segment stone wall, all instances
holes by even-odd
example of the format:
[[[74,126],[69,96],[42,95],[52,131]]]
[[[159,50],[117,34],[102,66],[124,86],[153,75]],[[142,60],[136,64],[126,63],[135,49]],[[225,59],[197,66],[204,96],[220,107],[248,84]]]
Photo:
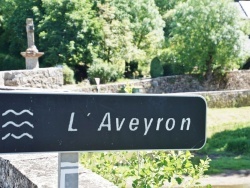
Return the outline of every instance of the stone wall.
[[[0,86],[22,87],[35,88],[42,88],[53,89],[61,87],[63,84],[63,73],[61,68],[39,68],[41,69],[25,70],[4,71],[0,71]]]
[[[37,188],[37,186],[33,183],[25,176],[18,170],[12,165],[10,163],[8,160],[3,160],[5,159],[0,158],[0,187],[3,188]]]
[[[250,106],[250,90],[229,90],[225,91],[218,91],[198,92],[190,92],[184,93],[182,94],[189,95],[200,95],[204,97],[207,103],[207,106],[211,108],[224,108],[239,107]]]
[[[181,75],[161,77],[156,78],[152,79],[148,79],[136,80],[129,82],[133,87],[139,87],[143,93],[155,93],[159,94],[168,93],[193,92],[212,91],[238,90],[250,89],[250,70],[241,71],[236,71],[230,72],[222,78],[219,79],[219,81],[215,80],[205,81],[201,78],[196,75]],[[98,88],[100,93],[117,93],[121,91],[128,83],[117,83],[113,84],[98,85],[100,86]],[[97,86],[87,86],[83,87],[75,88],[75,91],[84,92],[88,93],[97,92]]]
[[[129,82],[131,86],[140,90],[140,93],[154,93],[158,94],[177,93],[181,93],[185,92],[186,95],[193,94],[203,95],[207,102],[208,107],[217,108],[233,107],[250,106],[250,70],[238,71],[230,72],[218,81],[214,80],[206,81],[202,81],[202,79],[195,75],[182,75],[161,77],[153,79],[146,79]],[[109,84],[96,86],[83,87],[75,89],[74,91],[82,92],[87,93],[95,93],[99,90],[100,93],[119,93],[129,83],[120,83],[118,84]]]

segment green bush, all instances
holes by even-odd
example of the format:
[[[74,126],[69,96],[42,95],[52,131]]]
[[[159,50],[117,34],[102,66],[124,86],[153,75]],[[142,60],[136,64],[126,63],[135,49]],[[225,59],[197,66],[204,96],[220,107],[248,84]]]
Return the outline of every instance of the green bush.
[[[142,72],[142,70],[138,67],[141,67],[141,63],[140,65],[137,61],[133,61],[129,62],[125,62],[125,70],[124,74],[125,78],[135,79],[143,77]]]
[[[156,57],[151,61],[150,68],[150,74],[152,78],[154,78],[159,77],[163,75],[163,68],[161,62],[158,57]]]
[[[180,75],[185,74],[185,68],[183,64],[179,63],[168,63],[170,62],[166,63],[163,64],[164,76],[176,75]]]
[[[185,74],[186,71],[185,68],[184,64],[180,62],[177,62],[175,55],[170,51],[167,50],[161,55],[160,60],[161,58],[164,74],[164,76],[177,75]]]
[[[63,74],[64,84],[73,84],[75,83],[74,76],[74,71],[69,67],[65,64],[63,64]]]
[[[194,156],[188,151],[177,151],[179,152],[171,151],[157,151],[143,152],[105,152],[85,153],[81,154],[80,161],[85,167],[90,169],[94,172],[102,176],[106,179],[112,182],[116,185],[120,187],[127,187],[126,177],[132,179],[132,188],[137,188],[162,187],[165,183],[169,187],[173,187],[177,186],[182,187],[193,187],[198,183],[200,178],[204,177],[204,172],[208,170],[209,166],[210,159],[208,157],[204,160],[200,159],[196,164],[193,164],[191,160]]]
[[[10,70],[14,70],[25,69],[25,59],[21,57],[21,56],[20,54],[20,58],[18,58],[5,54],[0,53],[0,71]]]
[[[95,63],[91,65],[87,72],[88,73],[88,77],[90,80],[90,82],[94,84],[95,83],[94,78],[100,78],[100,83],[104,84],[105,83],[109,82],[113,82],[117,80],[118,79],[123,77],[123,71],[121,71],[117,65],[113,65],[108,63],[102,62],[95,62]]]

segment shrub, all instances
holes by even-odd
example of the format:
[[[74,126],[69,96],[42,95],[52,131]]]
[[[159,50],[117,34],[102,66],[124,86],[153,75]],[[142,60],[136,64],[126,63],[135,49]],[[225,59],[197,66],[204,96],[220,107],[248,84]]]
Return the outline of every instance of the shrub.
[[[63,74],[64,84],[73,84],[75,83],[74,76],[74,71],[69,67],[65,64],[63,64]]]
[[[150,74],[152,78],[154,78],[159,77],[163,75],[163,68],[161,62],[158,57],[156,57],[151,61],[150,68]]]
[[[143,77],[142,72],[142,71],[139,67],[139,63],[136,61],[132,61],[130,62],[125,62],[125,72],[124,74],[125,78],[131,78],[133,79]]]
[[[177,75],[185,74],[186,71],[185,68],[184,64],[180,62],[177,62],[176,59],[175,55],[169,50],[165,50],[161,55],[160,59],[161,59],[162,64],[163,68],[164,76]]]
[[[180,75],[185,74],[185,68],[183,64],[179,63],[165,63],[163,64],[164,76],[176,75]]]
[[[153,151],[151,152],[109,152],[83,153],[80,159],[82,164],[93,171],[102,176],[106,179],[112,182],[120,187],[126,187],[126,178],[130,177],[133,179],[132,184],[132,188],[143,187],[162,187],[166,182],[168,185],[168,187],[180,186],[181,187],[192,187],[198,183],[199,179],[204,176],[204,172],[208,170],[209,166],[210,159],[208,157],[204,160],[201,159],[197,164],[193,164],[191,160],[194,156],[188,151],[181,151],[177,152],[173,151],[165,152],[167,151]]]
[[[105,83],[109,82],[113,82],[117,80],[118,79],[123,77],[123,73],[119,68],[117,65],[113,65],[108,63],[102,62],[95,62],[95,63],[91,65],[87,72],[88,74],[88,78],[89,78],[91,83],[95,83],[94,78],[100,78],[100,83],[104,84]]]
[[[20,56],[20,58],[18,58],[5,54],[1,54],[0,52],[0,71],[9,70],[14,70],[25,69],[25,59]]]

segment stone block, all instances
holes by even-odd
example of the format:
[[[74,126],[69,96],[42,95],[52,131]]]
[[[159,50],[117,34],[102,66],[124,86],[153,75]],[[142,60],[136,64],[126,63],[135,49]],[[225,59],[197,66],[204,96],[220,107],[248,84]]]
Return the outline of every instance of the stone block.
[[[7,160],[0,158],[0,187],[3,188],[37,188],[37,186],[32,182],[18,170]]]
[[[63,76],[62,69],[60,68],[44,68],[42,69],[24,70],[10,71],[0,72],[0,85],[9,86],[31,87],[36,88],[48,88],[46,89],[54,88],[58,88],[62,86],[63,84]],[[2,85],[1,82],[1,76],[2,78]]]

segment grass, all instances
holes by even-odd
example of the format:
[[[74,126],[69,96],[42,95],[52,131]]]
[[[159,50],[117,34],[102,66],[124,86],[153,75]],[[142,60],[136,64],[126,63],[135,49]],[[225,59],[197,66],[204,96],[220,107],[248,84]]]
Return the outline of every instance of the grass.
[[[213,174],[222,173],[225,171],[230,170],[237,171],[239,170],[250,169],[250,161],[249,163],[250,158],[248,157],[225,157],[222,156],[218,158],[213,160],[214,161],[210,163],[210,168],[208,172],[209,174]]]
[[[249,113],[250,111],[250,107],[244,107],[242,108],[237,108],[215,109],[208,109],[207,135],[208,137],[206,145],[200,151],[194,152],[196,157],[195,157],[194,161],[197,161],[204,156],[208,155],[212,160],[210,163],[210,167],[207,173],[210,174],[222,173],[229,170],[234,171],[248,169],[250,169],[250,118]]]
[[[229,108],[217,109],[209,108],[207,114],[207,135],[208,139],[212,135],[218,132],[220,132],[226,130],[234,130],[239,128],[243,128],[249,126],[250,126],[250,117],[249,113],[250,111],[250,107],[243,107],[239,108]]]
[[[214,109],[208,109],[207,116],[207,135],[208,139],[206,144],[201,150],[193,152],[194,156],[193,161],[194,163],[198,163],[202,159],[206,158],[206,156],[210,157],[212,160],[210,163],[210,167],[206,174],[215,174],[222,173],[226,171],[250,170],[250,112],[250,107],[244,107],[240,108],[236,108]],[[123,156],[116,156],[121,161],[125,158],[130,158],[127,156],[121,155]],[[101,165],[108,165],[107,168],[111,168],[109,164],[111,162],[108,160]],[[124,165],[122,171],[126,171],[126,167]],[[99,160],[104,160],[101,156]]]

